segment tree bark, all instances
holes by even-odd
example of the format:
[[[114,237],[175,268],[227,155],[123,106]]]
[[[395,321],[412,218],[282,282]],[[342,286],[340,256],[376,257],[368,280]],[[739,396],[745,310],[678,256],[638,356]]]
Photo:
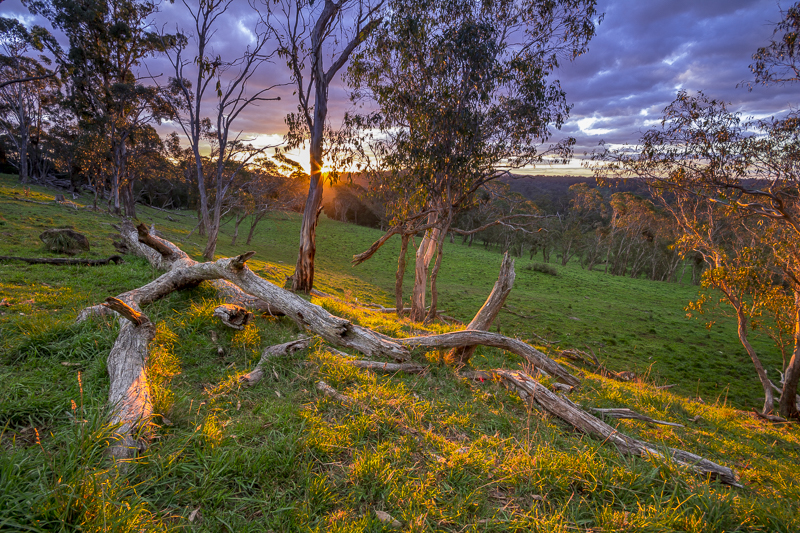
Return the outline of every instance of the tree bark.
[[[752,346],[749,342],[747,332],[747,318],[741,305],[736,305],[737,325],[737,332],[741,343],[751,358],[764,391],[765,399],[764,406],[762,412],[765,415],[770,415],[774,409],[774,398],[771,383],[761,362]]]
[[[498,278],[487,300],[472,320],[466,327],[467,330],[475,330],[488,331],[492,323],[498,315],[512,289],[515,278],[514,263],[506,252],[502,261]],[[468,364],[475,350],[475,346],[456,348],[450,354],[451,359],[462,364]]]
[[[424,319],[426,310],[425,301],[428,277],[428,268],[431,260],[437,248],[436,245],[439,234],[438,227],[427,231],[420,243],[415,256],[415,279],[412,296],[410,319],[418,322]],[[428,220],[429,223],[433,223],[436,218],[436,213],[430,213]]]
[[[398,265],[396,273],[395,292],[395,309],[398,317],[402,316],[404,307],[403,298],[403,284],[406,267],[406,257],[409,241],[412,235],[403,233],[401,237],[401,249],[398,261]]]
[[[253,320],[253,313],[244,308],[237,305],[229,304],[224,304],[215,308],[213,314],[215,317],[220,318],[224,324],[234,329],[241,330]]]
[[[790,360],[785,370],[784,379],[779,402],[779,410],[780,416],[786,419],[796,419],[800,418],[796,401],[798,384],[800,381],[800,293],[796,289],[795,294],[795,304],[794,315],[795,313],[794,349]]]

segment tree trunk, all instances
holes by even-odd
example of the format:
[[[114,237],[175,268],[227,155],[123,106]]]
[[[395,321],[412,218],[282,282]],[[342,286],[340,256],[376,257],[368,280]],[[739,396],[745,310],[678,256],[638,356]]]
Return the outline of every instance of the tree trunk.
[[[797,394],[798,382],[800,382],[800,293],[796,289],[795,294],[795,302],[794,317],[795,321],[794,342],[794,349],[790,360],[785,370],[784,381],[779,402],[779,410],[780,416],[786,419],[795,419],[800,418],[798,411],[796,399]]]
[[[398,261],[398,265],[396,273],[395,294],[395,307],[398,317],[402,316],[404,307],[403,298],[403,284],[406,267],[406,257],[409,241],[411,234],[401,233],[401,249]]]
[[[423,320],[425,316],[425,304],[428,276],[428,268],[430,263],[437,248],[436,243],[439,236],[439,228],[434,228],[425,232],[425,235],[421,241],[415,256],[415,278],[412,296],[411,309],[410,316],[411,320],[419,322]],[[437,213],[431,213],[428,217],[428,223],[431,224],[435,222],[437,217]]]
[[[221,202],[221,197],[219,193],[215,199],[215,204],[212,217],[210,221],[210,225],[207,229],[207,243],[202,256],[208,261],[213,260],[219,235],[221,216],[221,211],[222,207]]]
[[[314,263],[316,248],[316,228],[322,208],[323,182],[322,168],[323,164],[323,151],[324,127],[327,114],[328,96],[328,87],[321,57],[317,57],[314,66],[316,76],[315,87],[315,102],[313,112],[313,123],[310,128],[309,150],[310,174],[309,192],[305,206],[301,230],[299,251],[295,271],[292,277],[292,290],[310,293],[313,287],[314,269]],[[315,31],[312,37],[312,46],[319,47],[324,36],[320,35]],[[325,10],[330,7],[326,4]]]
[[[487,300],[472,320],[466,327],[467,330],[477,330],[488,331],[492,323],[498,315],[512,289],[515,278],[514,261],[509,258],[508,254],[505,254],[501,264],[498,278]],[[450,354],[451,359],[462,364],[468,364],[475,350],[475,345],[470,347],[456,348]]]
[[[765,370],[753,347],[749,342],[747,334],[747,318],[741,305],[736,305],[737,324],[738,326],[737,330],[740,341],[750,357],[755,367],[759,379],[764,390],[765,398],[763,413],[765,415],[771,414],[774,408],[774,399],[771,382],[768,378]]]
[[[255,215],[252,223],[251,224],[246,242],[246,244],[250,245],[254,234],[255,229],[258,224],[263,218],[267,212],[260,212]]]
[[[443,248],[445,241],[445,236],[450,223],[450,218],[449,216],[446,224],[447,225],[439,230],[439,237],[436,248],[436,260],[430,275],[431,305],[424,320],[426,324],[431,323],[436,317],[438,301],[438,290],[437,285],[438,275],[441,265],[443,254]]]

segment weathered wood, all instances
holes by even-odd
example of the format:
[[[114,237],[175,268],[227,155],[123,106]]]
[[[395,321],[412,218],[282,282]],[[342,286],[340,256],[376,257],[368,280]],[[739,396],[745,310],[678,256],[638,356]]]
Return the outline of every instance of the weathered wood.
[[[239,381],[251,386],[256,384],[263,379],[265,372],[264,367],[267,362],[276,357],[290,355],[309,347],[312,340],[309,336],[282,344],[267,347],[262,353],[261,358],[255,367],[247,374],[240,377]]]
[[[317,390],[328,396],[341,402],[347,404],[355,404],[355,400],[348,396],[342,394],[337,391],[332,387],[323,381],[319,381],[316,385]]]
[[[78,259],[56,258],[30,258],[10,256],[0,256],[0,261],[15,260],[25,262],[29,264],[47,264],[60,266],[63,265],[75,265],[96,266],[107,265],[111,263],[118,264],[124,261],[120,255],[115,255],[105,259]]]
[[[219,290],[229,289],[240,298],[265,303],[272,310],[285,314],[299,325],[336,346],[353,349],[371,357],[377,356],[402,361],[407,359],[410,349],[422,347],[439,349],[480,344],[503,348],[520,355],[540,369],[571,385],[578,385],[578,380],[557,363],[538,351],[521,341],[482,331],[463,331],[425,337],[395,339],[333,315],[320,306],[310,303],[299,296],[257,276],[245,264],[252,254],[198,264],[174,245],[149,233],[142,239],[150,243],[160,242],[159,252],[141,243],[137,231],[136,240],[132,240],[133,228],[129,226],[120,230],[132,250],[137,250],[153,264],[169,269],[166,273],[144,286],[122,294],[112,301],[116,311],[134,319],[141,313],[141,307],[176,290],[206,281],[223,280],[229,282]],[[115,456],[128,457],[134,452],[129,442],[136,429],[142,427],[152,414],[145,372],[147,345],[152,336],[152,325],[141,319],[141,325],[133,327],[129,321],[124,322],[109,359],[112,393],[108,396],[113,412],[112,421],[119,424],[123,442],[112,451]],[[93,315],[92,311],[86,310],[81,319]]]
[[[212,315],[220,319],[224,324],[234,329],[241,330],[251,322],[253,318],[253,313],[240,306],[232,304],[224,304],[215,308]]]
[[[608,416],[619,419],[630,419],[643,421],[656,424],[677,427],[685,427],[681,424],[658,420],[631,410],[627,408],[591,408],[593,412],[598,413],[602,417]]]
[[[130,252],[148,260],[152,266],[161,270],[167,270],[200,264],[191,258],[175,244],[159,237],[150,232],[144,224],[134,227],[132,223],[127,221],[118,227],[123,243]],[[276,316],[282,315],[273,309],[268,303],[245,293],[234,285],[222,279],[212,279],[208,281],[215,289],[219,297],[229,303],[242,306],[252,310]]]
[[[427,368],[421,365],[402,363],[395,363],[376,361],[354,359],[348,354],[331,347],[326,347],[327,352],[342,358],[344,363],[355,367],[379,372],[394,373],[400,372],[411,373],[423,373]]]
[[[559,364],[548,357],[543,353],[520,340],[507,337],[499,334],[483,331],[462,330],[443,334],[418,337],[412,337],[398,340],[402,345],[411,348],[423,347],[430,348],[450,348],[474,345],[482,345],[501,348],[521,356],[537,368],[571,386],[578,386],[580,381]]]
[[[475,330],[488,331],[492,323],[498,315],[512,289],[515,278],[514,263],[506,251],[502,261],[498,278],[486,301],[466,328],[468,330]],[[476,348],[475,346],[467,346],[454,349],[448,356],[454,361],[464,364],[468,364]]]
[[[557,395],[522,372],[498,369],[493,371],[509,388],[516,390],[525,401],[536,403],[548,413],[561,419],[580,431],[596,437],[602,441],[614,444],[621,453],[645,457],[649,456],[664,457],[663,453],[654,445],[626,436],[596,417],[586,412],[570,401]],[[686,451],[670,448],[664,448],[671,458],[676,462],[699,474],[712,476],[727,484],[740,487],[737,475],[733,470]]]

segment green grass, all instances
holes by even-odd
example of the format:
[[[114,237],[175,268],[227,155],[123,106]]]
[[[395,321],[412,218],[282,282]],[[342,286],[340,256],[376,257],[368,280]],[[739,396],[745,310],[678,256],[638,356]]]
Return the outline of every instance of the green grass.
[[[799,434],[793,426],[769,425],[745,411],[759,405],[759,385],[729,320],[719,314],[710,330],[682,310],[697,288],[618,278],[568,265],[553,276],[525,266],[542,262],[519,259],[509,308],[533,319],[501,314],[501,332],[536,341],[535,334],[560,343],[555,347],[539,346],[555,355],[562,347],[592,348],[610,369],[635,371],[642,379],[622,384],[588,373],[571,399],[584,406],[628,407],[657,418],[686,424],[686,428],[656,427],[633,421],[613,422],[620,430],[662,446],[680,447],[738,470],[745,488],[733,489],[694,475],[666,460],[625,458],[603,443],[573,432],[558,421],[533,410],[497,383],[476,384],[460,378],[438,352],[414,354],[430,371],[418,376],[381,376],[345,365],[318,345],[293,357],[273,361],[264,380],[253,388],[240,387],[237,377],[253,367],[264,347],[302,334],[288,319],[260,318],[241,332],[229,330],[212,317],[216,294],[204,287],[176,293],[144,309],[158,327],[148,363],[158,426],[148,449],[127,472],[118,472],[103,452],[114,429],[104,425],[108,382],[105,361],[118,329],[112,319],[73,324],[77,310],[152,280],[158,273],[140,259],[126,257],[126,263],[99,267],[59,267],[0,262],[0,312],[0,531],[391,531],[375,512],[386,511],[407,531],[800,531]],[[351,269],[349,257],[367,248],[380,232],[321,218],[318,241],[318,287],[344,299],[390,304],[398,243],[391,242],[366,264]],[[0,255],[49,257],[37,235],[49,226],[71,226],[89,236],[93,251],[77,257],[111,256],[114,216],[20,201],[22,190],[10,176],[0,178]],[[480,306],[494,283],[501,258],[498,253],[447,243],[440,281],[440,307],[466,322]],[[281,284],[293,267],[300,221],[296,215],[277,215],[260,225],[253,245],[231,247],[225,235],[217,252],[222,256],[253,249],[258,253],[249,266],[266,278]],[[203,243],[191,230],[195,219],[140,207],[140,217],[198,259]],[[314,299],[330,311],[392,335],[407,335],[413,325],[332,301]],[[478,349],[473,366],[519,368],[522,361],[497,349]],[[357,405],[343,405],[314,390],[320,379],[359,401]],[[763,338],[755,342],[773,376],[781,359]],[[53,192],[31,187],[34,201],[51,200]],[[657,390],[653,384],[678,383],[671,390]]]

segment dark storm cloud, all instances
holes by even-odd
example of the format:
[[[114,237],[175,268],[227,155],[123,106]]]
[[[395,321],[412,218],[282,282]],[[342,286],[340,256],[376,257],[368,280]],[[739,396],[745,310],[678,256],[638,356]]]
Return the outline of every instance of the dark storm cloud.
[[[560,81],[573,107],[570,120],[553,139],[570,134],[578,139],[577,153],[593,149],[600,139],[615,143],[635,142],[642,131],[656,124],[662,111],[681,89],[693,92],[702,90],[709,96],[727,101],[746,115],[766,116],[784,111],[797,102],[797,87],[736,87],[752,78],[749,68],[752,54],[770,40],[774,23],[780,19],[780,6],[773,0],[599,0],[599,10],[606,15],[587,54],[564,66],[552,76]],[[214,45],[214,50],[225,58],[238,57],[252,41],[252,30],[258,22],[258,16],[246,1],[235,1],[220,22]],[[298,107],[292,84],[272,90],[269,96],[281,96],[281,102],[265,102],[245,113],[238,121],[237,128],[245,132],[282,135],[286,130],[284,116]],[[163,2],[155,23],[167,31],[192,31],[191,20],[181,2]],[[251,83],[252,90],[290,81],[286,65],[276,57],[272,64],[265,65]],[[330,90],[330,115],[334,123],[350,106],[347,91],[338,76]],[[0,12],[19,15],[26,23],[34,22],[18,0],[8,0],[0,4]],[[170,65],[163,59],[150,59],[147,64],[151,73],[170,75]],[[784,10],[791,2],[783,2]]]
[[[606,14],[588,53],[562,68],[556,75],[574,106],[569,123],[561,131],[578,139],[578,152],[595,147],[600,138],[613,143],[635,142],[641,132],[657,122],[663,110],[681,89],[693,92],[702,90],[709,96],[732,103],[732,107],[748,115],[768,115],[781,112],[796,102],[796,87],[755,87],[750,92],[741,83],[752,79],[749,67],[752,54],[771,37],[774,23],[780,19],[780,8],[773,0],[743,1],[601,0],[599,7]]]

